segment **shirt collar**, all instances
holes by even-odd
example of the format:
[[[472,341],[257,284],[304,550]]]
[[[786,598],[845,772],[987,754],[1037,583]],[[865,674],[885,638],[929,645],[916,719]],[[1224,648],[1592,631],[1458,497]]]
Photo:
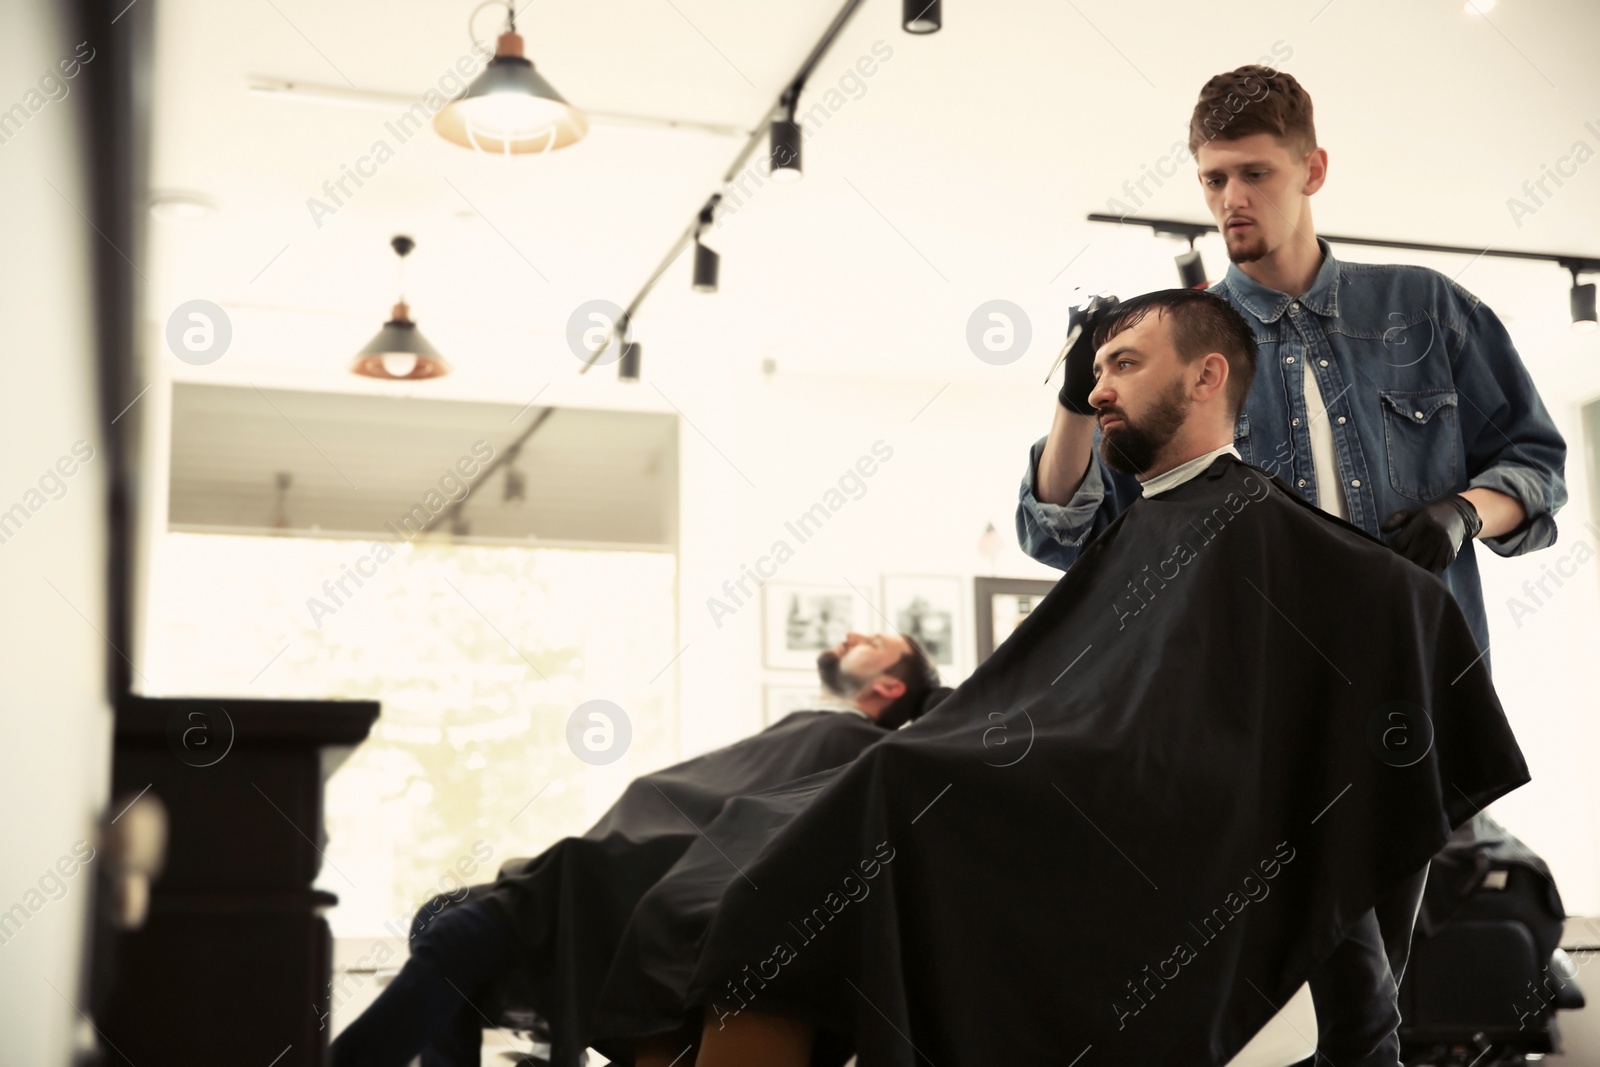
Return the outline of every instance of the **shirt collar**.
[[[1243,272],[1238,265],[1231,263],[1220,286],[1225,286],[1231,290],[1238,303],[1263,323],[1274,323],[1281,317],[1292,302],[1296,301],[1317,314],[1329,317],[1337,317],[1337,294],[1339,275],[1339,262],[1333,255],[1327,241],[1320,236],[1315,239],[1324,258],[1311,287],[1302,295],[1294,297],[1263,285]]]
[[[814,703],[807,706],[807,710],[842,712],[850,713],[871,720],[870,716],[848,701],[822,690],[819,694]]]
[[[1141,483],[1142,493],[1146,499],[1171,489],[1203,473],[1219,455],[1230,454],[1237,458],[1243,458],[1233,444],[1229,443],[1203,455],[1199,456],[1151,478]]]

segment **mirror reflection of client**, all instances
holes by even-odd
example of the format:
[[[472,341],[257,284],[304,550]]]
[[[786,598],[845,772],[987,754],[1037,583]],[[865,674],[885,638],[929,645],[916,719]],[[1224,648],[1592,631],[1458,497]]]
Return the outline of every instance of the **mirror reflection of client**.
[[[1140,480],[1142,493],[1093,540],[1048,596],[950,697],[846,766],[736,799],[639,902],[602,995],[593,1045],[603,1053],[625,1041],[666,1058],[701,1038],[696,1067],[813,1067],[842,1064],[853,1051],[863,1064],[1226,1064],[1308,978],[1316,1001],[1322,1063],[1398,1067],[1396,987],[1376,906],[1411,884],[1455,827],[1529,777],[1463,610],[1439,578],[1237,456],[1233,430],[1254,376],[1255,340],[1240,315],[1215,294],[1171,289],[1129,302],[1099,334],[1094,364],[1101,459]]]
[[[421,1052],[423,1067],[478,1067],[483,1029],[494,1024],[481,1012],[495,989],[508,987],[548,1025],[554,1067],[581,1064],[589,1022],[618,938],[639,897],[667,871],[729,799],[847,763],[947,694],[921,644],[897,634],[853,634],[818,657],[818,676],[831,698],[818,701],[825,710],[796,711],[751,737],[633,781],[615,805],[582,837],[564,839],[536,858],[507,862],[495,882],[474,887],[459,901],[436,896],[420,909],[412,925],[410,959],[376,1001],[332,1042],[333,1067],[403,1067]]]

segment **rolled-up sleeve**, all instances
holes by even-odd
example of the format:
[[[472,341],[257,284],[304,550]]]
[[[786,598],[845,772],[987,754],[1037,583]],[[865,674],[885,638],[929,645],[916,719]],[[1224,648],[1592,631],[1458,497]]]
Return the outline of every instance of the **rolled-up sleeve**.
[[[1451,281],[1451,323],[1460,343],[1453,364],[1469,488],[1486,488],[1506,494],[1521,503],[1527,518],[1519,527],[1499,537],[1481,539],[1481,543],[1501,556],[1519,555],[1553,545],[1557,535],[1554,514],[1568,501],[1564,473],[1566,443],[1552,420],[1506,330],[1496,314],[1470,293]]]
[[[1060,505],[1042,502],[1036,497],[1036,475],[1039,459],[1047,440],[1043,437],[1031,447],[1027,469],[1021,482],[1016,517],[1016,528],[1020,546],[1031,558],[1066,571],[1087,544],[1121,512],[1116,486],[1109,492],[1098,457],[1092,458],[1083,481],[1067,504]]]

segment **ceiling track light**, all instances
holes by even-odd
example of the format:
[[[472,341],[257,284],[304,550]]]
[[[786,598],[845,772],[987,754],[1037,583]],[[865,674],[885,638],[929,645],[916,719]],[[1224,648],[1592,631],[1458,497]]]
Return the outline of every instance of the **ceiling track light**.
[[[924,35],[937,32],[942,26],[941,0],[903,0],[902,9],[902,21],[904,30],[910,34]]]
[[[625,382],[638,382],[641,374],[642,354],[642,344],[634,341],[628,341],[623,343],[621,356],[618,362],[618,380]]]
[[[514,445],[506,450],[506,463],[503,490],[503,501],[508,503],[526,501],[526,476],[514,466],[520,454],[520,445]]]
[[[1189,238],[1190,247],[1188,251],[1180,254],[1174,258],[1179,272],[1181,285],[1185,288],[1204,290],[1209,286],[1201,254],[1194,246],[1194,238],[1191,234]]]
[[[451,371],[451,366],[421,334],[409,316],[409,308],[404,295],[404,259],[416,245],[409,236],[397,235],[390,242],[400,261],[399,299],[393,307],[390,319],[355,357],[350,368],[357,375],[386,380],[419,380],[443,376]]]
[[[507,29],[497,39],[495,55],[462,94],[439,110],[433,117],[434,130],[447,141],[485,153],[506,157],[545,153],[576,143],[588,133],[584,114],[566,101],[524,55],[524,38],[516,32],[516,7],[507,1]]]
[[[717,291],[720,261],[719,253],[703,244],[701,240],[703,233],[713,225],[716,205],[722,194],[713,194],[712,198],[701,211],[694,239],[695,248],[692,288],[698,292],[713,293]]]
[[[1575,266],[1569,266],[1573,282],[1569,296],[1572,325],[1572,331],[1579,333],[1592,333],[1600,329],[1600,324],[1597,320],[1596,283],[1579,283],[1579,269]]]
[[[786,92],[781,103],[786,112],[785,116],[773,120],[770,125],[769,135],[770,147],[770,178],[780,182],[791,183],[797,181],[803,176],[801,151],[803,138],[803,130],[795,119],[800,83],[796,81]]]

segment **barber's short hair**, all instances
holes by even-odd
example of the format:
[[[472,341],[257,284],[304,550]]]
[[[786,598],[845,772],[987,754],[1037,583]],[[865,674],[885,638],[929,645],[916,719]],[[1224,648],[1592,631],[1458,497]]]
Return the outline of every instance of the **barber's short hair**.
[[[941,679],[924,646],[917,638],[902,634],[910,650],[885,669],[885,673],[901,680],[906,685],[902,695],[886,707],[877,721],[883,727],[893,729],[919,718],[925,709],[926,698],[931,691],[940,687]]]
[[[1170,323],[1171,335],[1179,358],[1185,365],[1213,352],[1224,355],[1229,365],[1227,396],[1231,416],[1236,418],[1243,409],[1255,374],[1257,359],[1257,343],[1248,322],[1222,296],[1204,290],[1177,288],[1151,292],[1117,304],[1097,328],[1093,340],[1096,350],[1125,330],[1139,322],[1153,310],[1159,310]]]
[[[1270,134],[1297,159],[1302,159],[1317,147],[1312,99],[1292,74],[1259,64],[1250,64],[1213,77],[1202,87],[1191,115],[1188,150],[1194,156],[1202,144],[1215,140],[1236,140],[1260,133]]]

